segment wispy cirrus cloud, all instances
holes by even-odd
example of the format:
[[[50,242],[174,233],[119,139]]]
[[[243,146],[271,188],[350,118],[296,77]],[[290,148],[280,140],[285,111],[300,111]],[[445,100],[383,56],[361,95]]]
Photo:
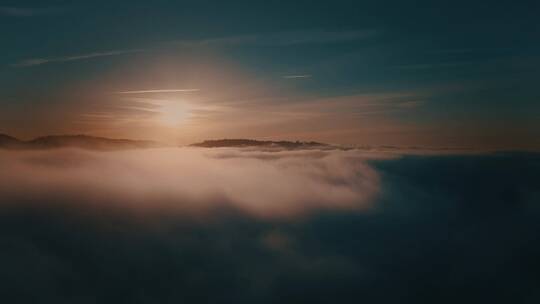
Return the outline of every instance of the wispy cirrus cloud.
[[[60,57],[36,58],[32,58],[23,60],[12,65],[12,66],[17,67],[29,67],[47,64],[52,63],[58,63],[76,61],[85,60],[102,57],[116,56],[135,53],[144,52],[144,49],[130,49],[126,50],[116,50],[101,52],[96,52],[77,55],[66,56]]]
[[[376,35],[378,31],[372,30],[342,31],[329,31],[311,30],[309,31],[294,31],[264,34],[228,36],[227,37],[186,40],[173,41],[172,44],[182,47],[201,47],[210,46],[214,47],[223,46],[290,46],[310,44],[324,44],[350,42],[365,39]],[[13,64],[14,67],[30,67],[53,63],[58,63],[85,60],[101,57],[105,57],[122,55],[147,51],[144,49],[129,49],[125,50],[116,50],[57,57],[41,57],[25,59]],[[5,14],[25,16],[30,16],[50,11],[48,10],[42,10],[24,9],[9,7],[0,7],[0,14]],[[308,78],[312,75],[285,75],[284,78]]]
[[[60,12],[63,9],[55,8],[30,8],[24,7],[4,6],[0,6],[0,15],[15,17],[29,17],[46,15],[53,14]]]
[[[240,35],[203,39],[185,40],[175,41],[177,45],[189,47],[212,46],[289,46],[311,44],[323,44],[349,42],[365,39],[375,36],[379,31],[373,30],[334,31],[318,30],[305,30],[301,31],[290,31],[264,34]]]
[[[451,62],[449,63],[435,63],[421,64],[401,65],[396,67],[397,69],[406,70],[419,70],[438,69],[455,68],[459,68],[473,64],[470,62]]]
[[[299,75],[284,75],[283,78],[286,79],[297,79],[310,78],[313,76],[310,74],[303,74]]]
[[[152,89],[150,90],[141,90],[123,91],[119,91],[114,93],[117,94],[142,94],[161,93],[176,93],[187,92],[185,93],[192,92],[197,92],[201,90],[199,89]]]

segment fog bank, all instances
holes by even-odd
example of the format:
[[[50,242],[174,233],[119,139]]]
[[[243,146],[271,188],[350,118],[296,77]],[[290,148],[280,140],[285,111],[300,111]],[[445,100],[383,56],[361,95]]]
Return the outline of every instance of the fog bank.
[[[67,202],[71,204],[124,207],[139,209],[154,208],[165,208],[185,212],[207,212],[213,209],[233,209],[258,217],[284,217],[300,215],[319,210],[359,210],[369,207],[371,199],[378,194],[379,176],[365,161],[374,155],[351,151],[291,151],[269,152],[235,149],[166,148],[160,149],[99,152],[71,149],[32,151],[0,151],[0,197],[7,201]]]

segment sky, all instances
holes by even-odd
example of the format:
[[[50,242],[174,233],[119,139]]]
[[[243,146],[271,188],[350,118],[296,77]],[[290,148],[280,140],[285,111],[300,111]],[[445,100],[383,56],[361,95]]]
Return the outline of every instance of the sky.
[[[297,150],[267,151],[230,148],[208,149],[183,147],[179,148],[100,151],[78,149],[0,150],[0,273],[0,296],[4,303],[414,303],[539,303],[540,247],[540,157],[538,153],[486,153],[421,155],[368,152],[361,150]]]
[[[310,140],[351,145],[428,146],[509,149],[538,149],[540,145],[540,96],[537,85],[540,68],[540,24],[537,19],[540,5],[535,1],[199,1],[1,1],[0,9],[0,132],[26,139],[51,134],[84,134],[120,138],[149,139],[178,144],[187,144],[211,138],[236,138]]]

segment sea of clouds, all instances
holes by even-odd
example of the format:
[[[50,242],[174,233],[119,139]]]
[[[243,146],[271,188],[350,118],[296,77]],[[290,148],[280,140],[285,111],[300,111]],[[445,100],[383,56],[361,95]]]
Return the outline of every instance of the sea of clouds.
[[[103,152],[75,149],[63,149],[32,151],[0,150],[0,299],[7,303],[397,303],[538,303],[540,207],[540,158],[539,154],[411,155],[399,156],[393,153],[331,150],[263,151],[255,149],[233,149],[170,148]]]
[[[257,217],[265,218],[298,216],[321,210],[362,210],[369,207],[379,190],[379,174],[367,163],[370,159],[391,157],[354,151],[329,150],[275,151],[263,151],[229,148],[214,149],[188,148],[164,148],[104,152],[75,149],[62,149],[31,151],[0,151],[0,197],[4,201],[23,201],[60,202],[99,207],[126,207],[137,210],[164,209],[186,213],[195,212],[207,212],[218,209],[231,209]]]

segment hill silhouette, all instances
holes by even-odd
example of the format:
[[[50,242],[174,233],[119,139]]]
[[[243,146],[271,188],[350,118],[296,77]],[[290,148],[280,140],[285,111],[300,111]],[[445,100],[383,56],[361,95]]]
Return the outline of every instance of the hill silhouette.
[[[162,146],[158,143],[153,141],[141,140],[118,139],[114,139],[84,135],[63,135],[39,137],[28,141],[23,141],[11,136],[4,134],[0,134],[0,148],[9,149],[49,149],[69,147],[97,150],[111,150],[128,149],[149,148]]]
[[[11,136],[4,134],[0,134],[0,148],[16,148],[24,143],[15,138]]]
[[[322,143],[311,141],[312,142],[290,141],[263,141],[247,139],[219,139],[217,140],[206,140],[202,142],[189,145],[195,147],[213,148],[226,147],[271,147],[291,149],[299,149],[314,148],[329,147],[329,145]]]

